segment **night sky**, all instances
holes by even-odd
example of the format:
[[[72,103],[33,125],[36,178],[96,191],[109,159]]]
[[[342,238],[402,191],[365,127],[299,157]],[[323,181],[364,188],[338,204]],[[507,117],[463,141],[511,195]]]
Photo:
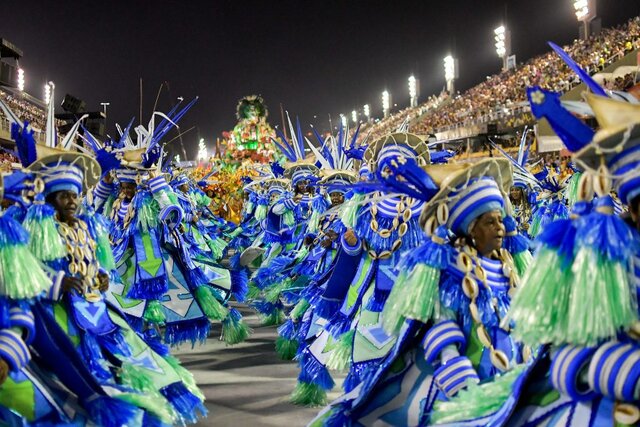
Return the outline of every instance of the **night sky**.
[[[0,34],[25,52],[20,63],[26,74],[27,92],[42,98],[44,82],[55,81],[57,104],[67,92],[86,101],[90,110],[100,110],[100,102],[110,102],[108,133],[115,134],[114,120],[125,126],[130,117],[139,115],[139,78],[144,79],[143,118],[147,123],[160,84],[166,81],[171,91],[164,89],[157,107],[165,111],[178,96],[189,98],[199,95],[201,99],[181,123],[183,130],[197,125],[197,129],[184,137],[190,156],[195,156],[198,137],[203,137],[210,145],[222,131],[234,128],[236,103],[243,95],[262,94],[269,108],[272,126],[280,122],[279,104],[304,122],[327,128],[329,113],[336,123],[339,113],[347,114],[369,102],[373,116],[381,116],[380,93],[389,89],[398,108],[408,105],[407,77],[413,73],[421,82],[421,99],[442,89],[444,84],[442,58],[450,53],[459,58],[460,76],[456,88],[465,89],[499,71],[501,64],[493,45],[493,29],[505,22],[512,33],[512,50],[520,61],[547,50],[545,40],[566,44],[578,36],[572,0],[479,0],[359,1],[355,0],[291,1],[153,0],[104,1],[2,0]],[[617,25],[640,13],[640,0],[599,0],[598,11],[604,27]]]

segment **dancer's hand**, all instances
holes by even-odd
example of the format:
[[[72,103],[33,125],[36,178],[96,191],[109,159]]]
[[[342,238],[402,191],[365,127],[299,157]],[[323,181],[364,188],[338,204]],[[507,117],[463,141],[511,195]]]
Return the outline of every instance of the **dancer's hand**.
[[[79,278],[68,276],[64,276],[61,283],[61,288],[63,292],[70,293],[74,291],[79,295],[84,295],[85,288],[82,282]]]
[[[358,241],[357,237],[352,229],[348,229],[345,233],[344,237],[345,237],[346,242],[351,246],[355,246],[356,245]]]
[[[9,366],[5,360],[1,358],[0,359],[0,385],[2,385],[6,380],[8,376],[9,372]]]
[[[100,292],[106,292],[109,288],[109,277],[107,273],[100,271],[97,276],[98,278],[99,286],[98,288]]]

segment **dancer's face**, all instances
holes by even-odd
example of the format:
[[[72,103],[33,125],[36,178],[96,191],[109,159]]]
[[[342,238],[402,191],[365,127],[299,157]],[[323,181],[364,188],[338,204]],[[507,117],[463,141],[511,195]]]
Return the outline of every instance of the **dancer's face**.
[[[522,188],[516,187],[515,186],[510,188],[510,197],[513,202],[518,202],[522,200],[523,191]]]
[[[121,192],[124,196],[127,201],[131,201],[135,195],[136,193],[136,185],[135,183],[127,182],[122,182],[120,185],[121,188]]]
[[[488,212],[480,216],[470,231],[470,235],[475,242],[475,246],[479,253],[484,256],[489,256],[493,251],[501,248],[505,234],[505,228],[503,224],[502,215],[498,209],[494,211]]]
[[[344,194],[340,192],[335,191],[330,193],[330,198],[332,206],[336,206],[341,205],[344,201]]]
[[[63,190],[52,193],[47,196],[47,202],[51,204],[54,208],[60,221],[68,224],[72,224],[76,221],[75,216],[78,206],[78,195],[75,191]]]

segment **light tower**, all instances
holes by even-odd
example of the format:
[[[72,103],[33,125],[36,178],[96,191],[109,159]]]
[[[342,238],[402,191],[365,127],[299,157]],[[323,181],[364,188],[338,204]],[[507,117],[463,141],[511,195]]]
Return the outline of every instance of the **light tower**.
[[[455,79],[458,78],[458,60],[449,55],[444,58],[444,65],[445,77],[447,88],[449,94],[453,95],[455,89],[454,84]]]
[[[386,90],[382,92],[382,102],[383,114],[385,118],[388,117],[391,103],[391,97],[390,93]]]
[[[24,70],[20,67],[17,71],[17,81],[18,89],[20,92],[24,92],[25,88],[25,77]]]
[[[44,98],[45,104],[49,104],[51,96],[51,88],[49,84],[50,83],[46,83],[44,87]]]
[[[583,30],[581,35],[584,40],[587,40],[590,34],[590,22],[596,18],[596,0],[574,0],[574,6],[576,17],[578,21],[583,23]]]
[[[348,123],[347,117],[343,114],[341,112],[340,116],[342,128],[346,128]]]
[[[503,63],[503,71],[508,68],[508,58],[511,53],[511,35],[509,30],[503,25],[502,25],[494,30],[494,36],[496,52],[498,56],[502,59]]]
[[[370,108],[369,104],[365,104],[363,107],[363,112],[365,116],[367,121],[369,121],[370,117]]]
[[[410,106],[415,108],[418,104],[419,90],[419,80],[414,77],[416,76],[411,75],[408,79],[409,92],[410,98]]]
[[[354,123],[357,123],[358,121],[358,115],[356,110],[352,110],[351,114],[351,118]]]

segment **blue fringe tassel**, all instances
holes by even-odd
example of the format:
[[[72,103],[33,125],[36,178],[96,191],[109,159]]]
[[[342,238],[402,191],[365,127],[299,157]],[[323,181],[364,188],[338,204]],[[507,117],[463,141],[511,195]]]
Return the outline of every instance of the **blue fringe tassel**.
[[[197,267],[187,271],[187,274],[185,276],[186,279],[190,288],[194,289],[200,286],[208,284],[208,279],[201,269],[201,268]]]
[[[306,341],[306,337],[308,333],[311,326],[312,321],[312,317],[310,316],[301,321],[298,329],[297,338],[300,344],[297,353],[299,357],[303,352],[307,346]]]
[[[336,340],[340,338],[343,334],[349,331],[351,326],[352,320],[346,315],[340,311],[335,314],[325,327],[332,336]]]
[[[178,345],[186,342],[190,342],[193,348],[197,342],[204,344],[209,334],[210,326],[210,321],[206,318],[200,318],[198,319],[167,323],[165,331],[165,342],[172,346]]]
[[[199,420],[197,419],[206,417],[208,411],[207,410],[200,399],[192,393],[180,382],[176,382],[161,389],[160,392],[170,403],[185,423],[195,423]]]
[[[248,275],[246,270],[230,270],[231,282],[231,291],[238,302],[245,302],[248,289]]]
[[[316,314],[320,317],[328,320],[335,316],[339,310],[341,306],[342,302],[341,300],[330,300],[320,296],[317,300],[317,302],[314,308],[314,314]]]
[[[120,330],[120,328],[112,333],[105,335],[101,335],[95,338],[100,346],[106,350],[109,353],[113,355],[119,355],[124,357],[128,357],[132,355],[131,349],[129,345],[126,341]]]
[[[327,368],[323,365],[307,350],[298,356],[301,370],[298,377],[298,381],[316,385],[325,390],[331,390],[335,385],[335,384]]]
[[[143,333],[143,339],[152,350],[163,357],[170,356],[170,350],[168,346],[163,343],[161,338],[157,331],[153,327]]]
[[[536,245],[543,245],[556,250],[561,259],[562,267],[565,271],[573,264],[575,253],[576,227],[574,221],[567,219],[563,219],[552,222],[548,225],[537,238]]]
[[[626,263],[632,255],[635,248],[633,230],[620,218],[612,214],[605,214],[595,211],[579,219],[576,234],[576,244],[579,246],[585,245],[594,249],[599,255],[604,257],[609,261]],[[613,203],[610,196],[605,196],[596,200],[594,206],[608,206],[612,207]]]
[[[135,419],[140,412],[140,409],[129,403],[118,399],[105,396],[102,396],[85,402],[85,406],[92,421],[97,425],[103,427],[121,427],[131,425],[135,425]]]
[[[266,316],[273,315],[276,311],[285,308],[280,301],[273,303],[265,301],[256,301],[252,303],[252,307],[260,314]]]
[[[129,315],[125,313],[124,317],[128,324],[132,329],[138,333],[142,333],[144,329],[145,323],[144,319],[137,317]]]
[[[344,392],[348,393],[354,389],[358,385],[363,381],[369,372],[377,368],[379,361],[377,360],[372,360],[364,362],[357,363],[353,363],[350,368],[349,372],[343,383]]]
[[[25,229],[15,220],[11,216],[4,215],[0,217],[0,243],[3,247],[13,245],[26,245],[29,241],[29,236]]]
[[[307,299],[307,302],[308,301],[313,304],[312,300],[322,293],[322,289],[318,286],[316,282],[311,282],[301,293],[301,297]]]
[[[81,341],[82,353],[84,360],[94,376],[100,381],[106,381],[112,378],[111,372],[100,363],[105,359],[96,337],[89,333],[84,333]]]
[[[230,268],[231,266],[232,271],[236,271],[242,269],[242,267],[240,264],[241,251],[237,251],[229,260]]]
[[[293,340],[298,338],[298,329],[296,323],[292,319],[288,319],[277,329],[279,336],[289,340]]]
[[[445,269],[449,264],[451,257],[451,247],[447,244],[441,244],[434,242],[432,238],[425,236],[421,239],[419,246],[412,250],[404,253],[396,267],[397,271],[403,270],[406,271],[411,271],[416,265],[420,263],[439,270]],[[448,236],[448,232],[445,226],[439,226],[435,231],[434,235],[435,237],[446,241]]]
[[[530,240],[518,232],[516,220],[510,216],[506,216],[503,220],[506,232],[503,243],[503,248],[513,255],[523,252],[529,249],[530,245]]]
[[[389,290],[382,290],[375,287],[373,295],[369,300],[366,307],[367,310],[377,313],[382,312],[383,309],[390,292]]]
[[[274,283],[274,277],[282,273],[293,260],[289,256],[285,255],[280,255],[272,260],[269,265],[259,270],[254,277],[253,281],[258,288],[263,289],[272,283]]]
[[[287,289],[288,290],[283,290],[281,294],[282,297],[288,304],[295,305],[301,300],[301,296],[299,290],[295,290]]]
[[[133,283],[127,295],[127,298],[149,300],[158,300],[162,298],[164,294],[166,294],[169,288],[168,283],[168,279],[165,277],[155,277],[150,279],[137,281]]]

